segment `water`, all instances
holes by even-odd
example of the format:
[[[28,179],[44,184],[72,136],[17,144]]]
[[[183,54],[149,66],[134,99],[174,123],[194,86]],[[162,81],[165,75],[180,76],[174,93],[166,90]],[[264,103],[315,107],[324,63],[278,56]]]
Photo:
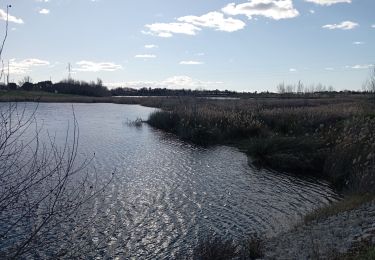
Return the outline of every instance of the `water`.
[[[223,146],[204,148],[182,142],[175,137],[152,128],[145,124],[141,127],[132,127],[127,124],[128,120],[133,120],[139,117],[145,119],[155,109],[134,105],[102,104],[73,104],[74,110],[79,126],[79,158],[95,156],[89,167],[97,171],[99,178],[108,178],[113,171],[116,175],[104,194],[97,197],[86,210],[104,212],[91,229],[89,239],[100,245],[100,257],[116,258],[131,257],[146,259],[167,258],[189,253],[202,237],[214,233],[226,238],[242,239],[254,233],[272,236],[289,228],[311,210],[326,204],[335,199],[336,195],[325,182],[298,178],[288,175],[265,170],[260,170],[249,166],[245,155],[234,148]],[[55,136],[58,144],[64,140],[68,124],[72,130],[72,104],[39,104],[36,116],[39,125],[43,128],[41,139],[47,140],[47,130],[50,136]],[[27,109],[34,107],[29,104]]]

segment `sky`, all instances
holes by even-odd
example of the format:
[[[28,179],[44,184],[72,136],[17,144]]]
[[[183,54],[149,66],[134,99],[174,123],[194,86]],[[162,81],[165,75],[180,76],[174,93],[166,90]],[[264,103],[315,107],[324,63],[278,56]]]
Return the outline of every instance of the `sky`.
[[[69,77],[67,64],[71,64],[71,78],[89,81],[99,78],[109,87],[154,87],[233,90],[238,91],[275,91],[278,83],[294,84],[301,80],[305,85],[321,83],[339,90],[360,90],[375,63],[375,0],[179,0],[10,0],[6,1],[0,0],[0,36],[5,36],[6,5],[11,4],[9,11],[9,31],[2,58],[6,68],[9,61],[10,80],[16,82],[29,75],[34,82],[49,80],[56,82]]]

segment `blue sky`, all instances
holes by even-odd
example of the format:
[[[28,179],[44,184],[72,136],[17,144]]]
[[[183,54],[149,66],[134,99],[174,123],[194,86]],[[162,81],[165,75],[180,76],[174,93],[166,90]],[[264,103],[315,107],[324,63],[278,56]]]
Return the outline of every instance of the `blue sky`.
[[[34,82],[51,79],[57,81],[68,77],[67,66],[70,62],[73,69],[72,78],[89,81],[100,78],[110,86],[187,88],[226,89],[241,91],[274,91],[279,82],[296,83],[299,79],[306,84],[319,84],[331,85],[336,89],[360,89],[375,61],[375,0],[172,0],[10,0],[9,35],[2,58],[5,64],[10,63],[10,79],[16,82],[25,76],[30,76]],[[0,17],[4,35],[6,1],[1,1]]]

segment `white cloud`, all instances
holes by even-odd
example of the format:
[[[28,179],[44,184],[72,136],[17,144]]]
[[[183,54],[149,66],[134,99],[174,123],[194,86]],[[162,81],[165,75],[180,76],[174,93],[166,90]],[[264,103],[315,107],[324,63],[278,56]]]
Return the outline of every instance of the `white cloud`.
[[[179,22],[183,22],[191,24],[196,26],[212,28],[218,31],[232,32],[237,31],[243,29],[246,25],[243,21],[229,17],[230,18],[225,18],[223,13],[217,12],[210,12],[206,14],[201,16],[193,16],[193,15],[181,17],[177,19]]]
[[[15,59],[10,59],[9,64],[10,74],[25,74],[31,72],[33,67],[46,66],[50,64],[50,62],[48,61],[38,59],[34,58],[29,58],[31,59],[23,59],[25,60],[18,61]]]
[[[9,14],[8,17],[8,21],[11,22],[19,24],[23,24],[24,23],[22,19],[20,18],[18,18]],[[0,20],[2,20],[6,21],[7,17],[7,13],[4,10],[0,9]]]
[[[83,61],[85,60],[75,63],[80,67],[72,69],[75,71],[88,72],[111,71],[109,72],[119,70],[124,68],[120,65],[110,62],[101,62]]]
[[[46,3],[50,1],[48,0],[35,0],[38,2],[45,2]]]
[[[149,49],[158,48],[158,46],[154,44],[147,44],[149,45],[144,45],[144,48]]]
[[[204,81],[192,79],[191,77],[185,76],[175,76],[168,78],[162,82],[164,84],[162,85],[167,85],[168,87],[187,88],[207,87],[213,86],[215,87],[218,85],[223,84],[223,82]]]
[[[181,34],[192,35],[196,35],[196,32],[201,30],[200,28],[191,24],[187,23],[155,23],[153,24],[148,24],[144,26],[150,30],[148,31],[143,31],[144,34],[148,34],[155,35],[161,37],[168,38],[173,36],[173,34]]]
[[[204,64],[203,62],[199,61],[182,61],[178,64],[183,65],[200,65]]]
[[[356,41],[352,43],[355,45],[362,45],[366,43],[361,41],[360,41]]]
[[[345,21],[338,24],[329,24],[322,26],[322,28],[332,30],[334,29],[349,30],[353,29],[359,26],[359,24],[354,22],[349,21]]]
[[[49,14],[50,12],[50,10],[46,9],[42,9],[38,12],[41,14]]]
[[[277,20],[282,19],[293,18],[299,15],[299,13],[293,6],[292,0],[249,0],[249,2],[236,5],[235,3],[231,3],[226,6],[221,10],[228,15],[246,15],[250,20],[255,16],[262,16],[273,19]]]
[[[312,14],[315,14],[315,10],[311,9],[308,11]]]
[[[372,27],[370,28],[375,28],[375,24],[374,24],[370,26]]]
[[[150,59],[148,58],[156,58],[157,56],[153,54],[139,54],[134,56],[136,58]]]
[[[334,4],[343,3],[350,3],[353,1],[351,0],[305,0],[306,2],[310,2],[320,5],[325,5],[329,6]]]
[[[335,69],[331,67],[326,67],[325,70],[329,71],[333,71]]]
[[[375,64],[357,64],[359,65],[347,66],[344,68],[355,69],[369,69],[375,66],[373,65]]]
[[[237,31],[243,29],[246,25],[243,21],[229,17],[225,18],[223,13],[218,12],[210,12],[201,16],[190,15],[177,18],[177,22],[165,23],[156,23],[144,25],[149,31],[142,31],[142,33],[166,38],[171,37],[175,34],[195,35],[204,28],[211,28],[219,31],[232,32]]]
[[[291,68],[290,67],[289,72],[297,72],[297,69],[293,68]]]
[[[173,76],[161,81],[133,81],[123,82],[109,83],[105,83],[105,85],[111,88],[121,87],[138,88],[146,87],[161,88],[180,89],[185,88],[185,89],[208,88],[212,88],[216,89],[218,86],[223,84],[223,82],[217,81],[204,81],[191,78],[192,77],[181,75],[183,76]]]

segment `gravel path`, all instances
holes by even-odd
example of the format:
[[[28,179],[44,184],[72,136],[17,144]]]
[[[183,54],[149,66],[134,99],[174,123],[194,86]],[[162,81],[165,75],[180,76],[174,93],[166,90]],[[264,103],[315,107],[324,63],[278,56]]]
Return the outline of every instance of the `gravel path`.
[[[266,254],[265,259],[325,259],[338,253],[345,253],[357,243],[363,240],[369,241],[375,245],[375,201],[363,205],[357,209],[340,213],[339,214],[320,221],[314,221],[306,225],[301,225],[288,232],[279,235],[266,242]]]

